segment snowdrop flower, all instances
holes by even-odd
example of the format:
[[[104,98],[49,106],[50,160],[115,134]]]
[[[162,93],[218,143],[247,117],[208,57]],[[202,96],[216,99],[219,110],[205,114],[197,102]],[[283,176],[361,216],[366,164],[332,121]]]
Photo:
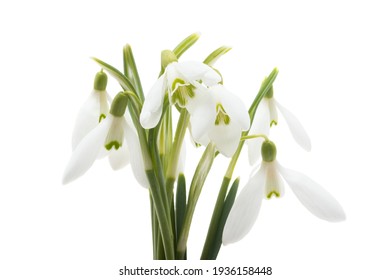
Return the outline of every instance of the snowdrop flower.
[[[278,111],[282,114],[286,121],[292,135],[295,140],[304,150],[309,151],[311,150],[311,142],[309,137],[299,120],[288,110],[275,100],[273,96],[273,88],[271,88],[260,103],[254,118],[249,134],[253,135],[260,134],[268,135],[270,126],[278,124]],[[260,154],[262,142],[261,138],[247,140],[249,160],[252,165],[260,159]]]
[[[321,219],[332,222],[337,222],[345,220],[345,214],[341,206],[332,195],[327,192],[324,188],[303,174],[283,167],[276,160],[276,147],[273,142],[265,140],[263,143],[261,152],[263,159],[261,166],[250,179],[239,195],[233,206],[226,222],[223,234],[223,244],[227,244],[239,241],[248,233],[254,224],[260,211],[261,203],[263,198],[280,197],[284,195],[284,187],[282,178],[286,181],[300,202],[314,215]]]
[[[194,89],[202,85],[198,82],[200,81],[207,86],[211,86],[216,84],[221,81],[220,75],[210,67],[203,63],[190,61],[188,62],[177,62],[177,59],[173,52],[167,50],[162,52],[162,65],[165,66],[165,71],[153,86],[146,97],[140,116],[140,121],[142,126],[147,129],[155,127],[158,123],[161,117],[165,94],[167,91],[169,100],[172,105],[176,104],[184,109],[190,103],[195,96],[195,92]]]
[[[240,140],[242,131],[248,130],[250,125],[250,119],[244,104],[238,97],[229,91],[220,84],[204,89],[198,89],[193,103],[187,108],[191,116],[190,120],[191,128],[191,134],[195,142],[199,143],[205,146],[211,141],[216,145],[217,150],[227,157],[231,157],[235,152]]]
[[[73,132],[72,141],[72,149],[74,150],[84,137],[100,123],[107,115],[109,111],[109,103],[108,101],[109,97],[106,90],[107,80],[107,76],[102,70],[96,74],[94,82],[94,88],[90,95],[81,108],[78,114]]]
[[[76,179],[86,173],[98,157],[102,149],[109,151],[108,156],[111,167],[115,170],[121,168],[130,162],[134,175],[139,183],[144,187],[148,188],[148,182],[143,166],[143,159],[140,144],[134,127],[130,126],[124,115],[127,105],[127,97],[119,93],[115,98],[111,107],[109,114],[93,129],[82,139],[75,149],[67,166],[63,178],[63,183],[66,184]]]

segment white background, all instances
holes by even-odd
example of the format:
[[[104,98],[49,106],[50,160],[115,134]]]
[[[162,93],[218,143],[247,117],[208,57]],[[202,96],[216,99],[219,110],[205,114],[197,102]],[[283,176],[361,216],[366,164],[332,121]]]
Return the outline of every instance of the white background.
[[[0,89],[1,93],[0,218],[0,279],[125,279],[118,276],[118,269],[125,265],[131,267],[152,265],[151,243],[148,193],[134,181],[129,167],[117,172],[111,171],[106,160],[98,161],[85,176],[66,186],[61,185],[62,172],[71,154],[70,141],[76,114],[92,88],[93,78],[99,67],[88,57],[95,56],[121,68],[121,49],[126,42],[132,45],[145,91],[152,85],[159,71],[160,51],[174,46],[187,35],[200,30],[202,36],[198,43],[183,56],[182,60],[203,60],[212,50],[224,44],[234,47],[216,66],[224,76],[225,86],[240,96],[248,107],[263,78],[276,66],[281,70],[275,84],[275,97],[301,120],[311,137],[313,149],[308,154],[294,143],[283,119],[271,134],[278,146],[278,159],[285,166],[305,173],[325,187],[339,200],[348,215],[345,223],[332,224],[319,220],[305,210],[287,187],[285,197],[264,202],[258,221],[248,236],[239,243],[222,248],[217,262],[205,264],[195,262],[199,257],[214,201],[228,160],[219,157],[204,187],[194,219],[189,242],[189,267],[211,267],[215,265],[272,266],[275,273],[268,279],[388,279],[390,192],[389,175],[390,138],[388,133],[390,82],[389,9],[383,1],[100,1],[3,1],[0,5]],[[241,189],[250,172],[244,149],[236,174],[242,178]],[[201,152],[188,145],[189,161],[186,172],[190,175]],[[112,95],[120,89],[111,78],[108,86]]]

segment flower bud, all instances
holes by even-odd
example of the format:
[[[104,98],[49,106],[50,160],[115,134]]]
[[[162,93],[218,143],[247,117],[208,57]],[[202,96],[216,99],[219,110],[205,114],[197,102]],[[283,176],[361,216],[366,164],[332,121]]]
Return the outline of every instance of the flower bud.
[[[266,140],[268,141],[264,141],[261,148],[261,152],[263,161],[268,162],[273,162],[276,158],[277,151],[276,146],[272,141]]]
[[[94,82],[94,89],[98,91],[104,91],[106,90],[107,82],[107,75],[102,71],[101,71],[96,74]]]

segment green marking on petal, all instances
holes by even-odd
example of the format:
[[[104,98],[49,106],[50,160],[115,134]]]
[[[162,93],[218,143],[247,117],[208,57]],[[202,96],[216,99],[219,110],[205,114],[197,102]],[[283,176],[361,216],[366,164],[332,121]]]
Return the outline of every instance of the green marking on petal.
[[[222,105],[223,104],[218,103],[216,106],[216,111],[217,115],[215,121],[215,125],[218,125],[223,122],[226,126],[227,125],[230,123],[230,118],[227,114]]]
[[[271,199],[271,198],[273,195],[278,198],[280,197],[280,193],[279,193],[275,191],[271,191],[267,196],[267,199]]]
[[[101,114],[99,117],[99,123],[106,118],[106,115],[105,114]]]
[[[113,141],[109,142],[109,143],[105,145],[105,147],[107,150],[111,150],[113,146],[114,148],[115,146],[115,150],[118,150],[121,146],[121,144],[117,141]]]
[[[273,120],[272,120],[270,124],[270,126],[271,128],[274,124],[276,126],[278,124],[277,121]]]
[[[193,91],[194,87],[195,86],[189,85],[183,80],[179,78],[176,78],[172,84],[172,85],[171,89],[173,93],[171,99],[172,97],[172,103],[175,104],[177,103],[180,107],[184,108],[187,104],[189,98],[194,98],[195,95]]]

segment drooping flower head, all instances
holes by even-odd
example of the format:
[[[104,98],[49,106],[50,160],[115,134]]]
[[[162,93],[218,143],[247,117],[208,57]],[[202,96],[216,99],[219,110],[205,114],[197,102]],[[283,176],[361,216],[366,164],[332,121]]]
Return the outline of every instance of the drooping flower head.
[[[219,74],[210,67],[203,63],[191,61],[185,62],[178,62],[176,57],[173,52],[167,50],[162,52],[162,66],[166,69],[150,90],[144,102],[140,117],[141,125],[146,129],[155,127],[161,118],[165,94],[167,93],[171,106],[176,104],[182,108],[185,108],[191,104],[194,99],[196,94],[195,89],[202,86],[212,86],[220,82],[221,78]]]
[[[254,117],[252,125],[249,134],[261,134],[268,135],[270,127],[278,124],[278,111],[282,114],[294,139],[304,150],[309,151],[311,150],[311,142],[309,137],[299,120],[288,110],[279,103],[278,103],[274,97],[273,86],[270,89],[261,101]],[[261,147],[263,140],[259,138],[247,140],[249,160],[252,165],[259,160]]]
[[[110,111],[106,117],[82,139],[73,152],[70,160],[65,170],[63,181],[64,184],[71,182],[84,174],[93,164],[98,157],[102,150],[107,151],[106,155],[108,155],[111,167],[115,170],[121,168],[130,163],[135,177],[142,186],[148,187],[148,182],[144,170],[142,153],[138,138],[132,123],[127,121],[124,115],[128,101],[127,97],[123,94],[119,93],[113,101]]]
[[[240,140],[242,131],[248,130],[250,125],[250,119],[244,104],[238,97],[229,91],[220,83],[211,87],[197,90],[198,97],[188,109],[191,116],[190,122],[191,124],[191,133],[193,138],[196,142],[206,146],[210,141],[215,143],[217,150],[226,156],[231,157],[235,152]]]
[[[72,149],[74,150],[83,138],[101,122],[107,115],[109,111],[109,98],[108,94],[106,90],[107,82],[107,76],[102,70],[96,74],[94,82],[94,86],[93,90],[90,95],[81,108],[76,119],[75,126],[73,131],[72,140]]]
[[[332,222],[337,222],[345,220],[345,214],[342,207],[332,195],[321,186],[303,174],[283,167],[276,160],[276,147],[273,142],[265,140],[262,145],[261,152],[263,160],[260,167],[253,175],[245,186],[236,200],[233,206],[226,222],[223,234],[223,244],[227,244],[236,242],[242,239],[250,230],[253,226],[258,216],[263,198],[269,199],[274,196],[277,197],[282,197],[284,193],[284,186],[282,178],[286,181],[300,202],[314,215],[321,219]]]

